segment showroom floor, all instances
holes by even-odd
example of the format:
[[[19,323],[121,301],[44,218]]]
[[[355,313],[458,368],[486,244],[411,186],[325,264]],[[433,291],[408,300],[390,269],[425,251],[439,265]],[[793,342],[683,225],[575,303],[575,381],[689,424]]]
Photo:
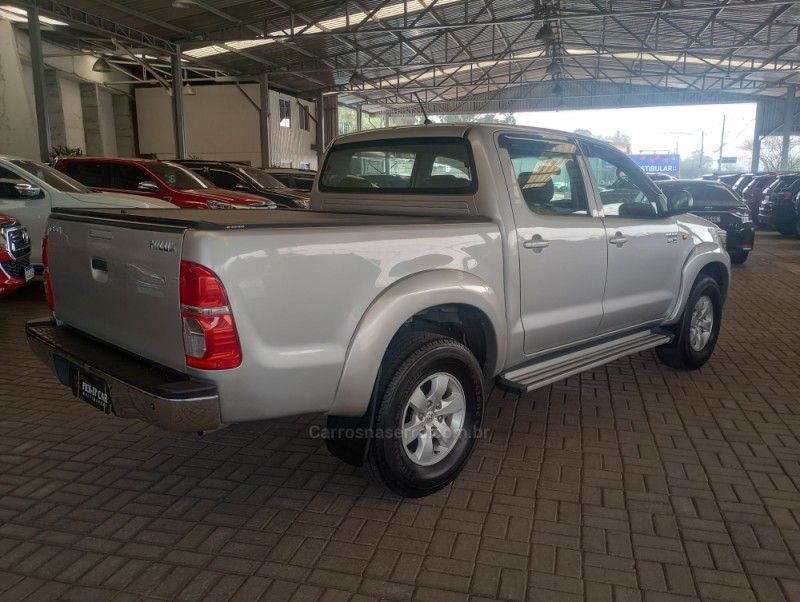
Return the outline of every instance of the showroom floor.
[[[681,601],[800,600],[800,241],[761,231],[754,254],[746,266],[736,266],[721,341],[709,366],[689,375],[660,366],[650,351],[519,398],[494,389],[488,404],[489,439],[480,442],[469,467],[453,486],[428,499],[401,501],[368,484],[360,473],[327,455],[323,442],[309,436],[309,426],[323,423],[319,416],[235,426],[202,438],[165,433],[142,423],[108,418],[73,398],[27,350],[22,327],[26,319],[47,315],[40,281],[0,302],[3,372],[0,382],[0,601],[289,600],[514,600]]]

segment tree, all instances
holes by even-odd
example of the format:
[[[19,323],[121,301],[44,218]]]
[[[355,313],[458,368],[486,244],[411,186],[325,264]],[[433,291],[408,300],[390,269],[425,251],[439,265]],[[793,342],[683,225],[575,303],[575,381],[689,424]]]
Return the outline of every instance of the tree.
[[[497,113],[493,114],[481,114],[459,115],[455,114],[451,115],[430,116],[431,120],[436,123],[495,123],[515,125],[516,121],[513,113]]]
[[[698,150],[692,152],[689,158],[681,160],[680,167],[680,177],[690,179],[697,178],[702,175],[713,171],[715,162],[711,156],[704,154],[701,159],[700,151]]]
[[[766,171],[778,171],[781,167],[782,137],[778,136],[769,136],[762,138],[761,142],[759,162],[759,169]],[[792,171],[796,171],[800,170],[800,137],[792,136],[790,142],[788,160],[788,169]],[[753,140],[748,140],[740,147],[744,150],[749,151],[752,155],[753,149]]]

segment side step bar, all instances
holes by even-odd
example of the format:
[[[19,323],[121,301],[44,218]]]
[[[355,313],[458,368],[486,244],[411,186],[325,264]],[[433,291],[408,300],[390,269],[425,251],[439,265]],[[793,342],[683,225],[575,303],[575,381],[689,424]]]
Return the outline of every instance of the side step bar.
[[[497,386],[513,392],[522,393],[529,392],[561,380],[573,375],[610,362],[621,357],[656,347],[671,341],[674,335],[665,330],[656,329],[636,333],[573,351],[568,351],[558,355],[546,356],[534,362],[501,374],[497,380]]]

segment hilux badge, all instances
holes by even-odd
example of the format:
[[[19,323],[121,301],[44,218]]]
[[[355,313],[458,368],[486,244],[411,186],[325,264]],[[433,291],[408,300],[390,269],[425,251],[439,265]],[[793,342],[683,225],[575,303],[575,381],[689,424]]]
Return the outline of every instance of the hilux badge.
[[[175,243],[167,241],[157,240],[151,240],[149,246],[151,250],[153,250],[165,252],[172,253],[176,252]]]

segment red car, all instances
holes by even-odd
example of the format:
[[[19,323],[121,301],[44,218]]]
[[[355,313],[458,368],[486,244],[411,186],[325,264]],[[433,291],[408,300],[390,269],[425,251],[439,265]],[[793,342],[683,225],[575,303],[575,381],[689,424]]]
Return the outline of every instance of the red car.
[[[187,168],[173,163],[142,159],[73,157],[58,159],[54,167],[88,187],[99,191],[120,192],[157,198],[171,202],[181,208],[201,208],[226,209],[239,207],[260,208],[276,208],[275,203],[257,196],[219,188]]]
[[[14,217],[0,215],[0,297],[11,294],[34,276],[34,267],[30,263],[31,244],[27,231]]]

